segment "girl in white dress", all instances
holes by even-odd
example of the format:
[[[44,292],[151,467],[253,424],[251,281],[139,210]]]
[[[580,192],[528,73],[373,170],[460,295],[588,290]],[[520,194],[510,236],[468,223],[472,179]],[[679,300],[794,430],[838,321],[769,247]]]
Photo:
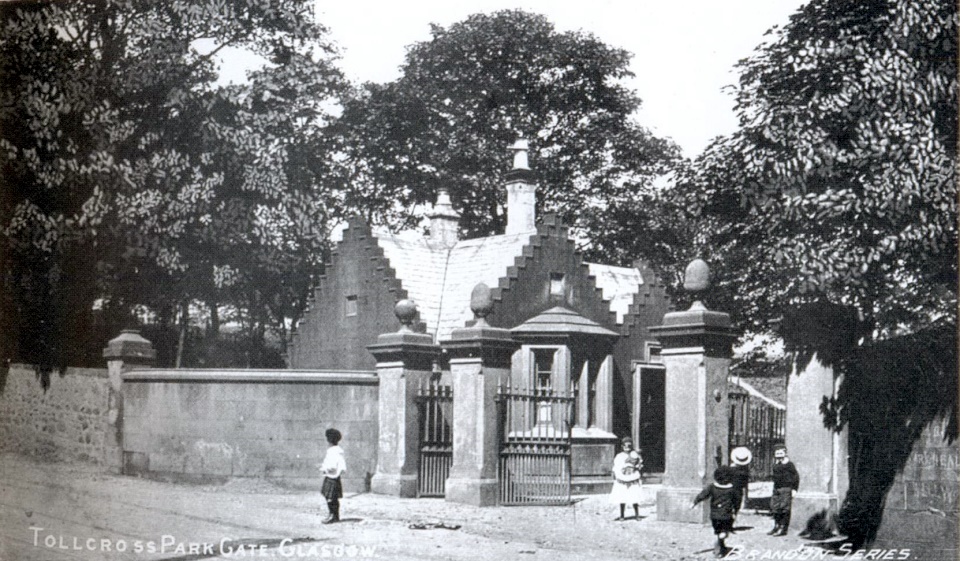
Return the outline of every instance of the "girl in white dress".
[[[616,520],[621,521],[625,519],[625,504],[632,504],[635,514],[635,519],[639,521],[639,505],[642,490],[641,473],[643,462],[639,453],[633,449],[633,440],[629,437],[624,437],[621,442],[621,452],[614,458],[613,469],[614,482],[610,497],[611,502],[620,506],[620,516]]]

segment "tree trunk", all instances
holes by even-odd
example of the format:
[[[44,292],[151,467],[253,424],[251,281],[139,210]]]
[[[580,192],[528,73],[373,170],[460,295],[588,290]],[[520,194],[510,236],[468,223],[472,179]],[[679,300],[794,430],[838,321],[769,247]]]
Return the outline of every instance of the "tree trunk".
[[[206,359],[207,367],[217,367],[221,365],[218,350],[218,341],[220,325],[218,303],[212,300],[207,302],[210,313],[210,322],[208,326],[205,338],[206,354]]]
[[[173,349],[171,333],[171,326],[175,319],[171,304],[167,301],[160,302],[158,313],[158,323],[157,340],[153,342],[157,349],[157,365],[163,367],[169,367],[172,363]]]
[[[288,339],[289,335],[286,326],[285,317],[281,314],[279,314],[278,324],[278,328],[280,335],[280,352],[285,361],[286,359],[288,348]]]
[[[250,366],[255,367],[262,367],[263,363],[263,350],[264,344],[265,324],[261,293],[255,289],[251,291],[249,315],[250,313],[250,337],[249,341],[250,357]]]
[[[258,320],[256,326],[255,336],[256,362],[256,366],[262,368],[265,364],[265,343],[266,321],[262,313],[258,313]]]
[[[180,368],[182,363],[183,353],[189,321],[189,303],[185,301],[180,304],[180,327],[174,368]]]

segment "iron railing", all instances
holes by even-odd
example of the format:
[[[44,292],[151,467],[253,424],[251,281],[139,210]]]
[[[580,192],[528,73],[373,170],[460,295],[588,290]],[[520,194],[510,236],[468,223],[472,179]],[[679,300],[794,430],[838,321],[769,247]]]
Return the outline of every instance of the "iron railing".
[[[556,505],[569,504],[571,492],[571,432],[574,402],[573,392],[566,394],[546,388],[533,389],[500,387],[498,391],[499,435],[500,439],[499,478],[499,501],[501,505]]]
[[[434,379],[418,387],[417,399],[420,423],[420,453],[418,475],[418,497],[441,497],[445,495],[445,483],[449,475],[453,454],[452,422],[453,418],[453,397],[452,388]]]
[[[730,405],[728,451],[739,446],[745,446],[751,450],[753,457],[750,467],[751,480],[764,480],[771,478],[774,448],[779,444],[784,444],[786,419],[785,411],[759,399],[753,399],[747,394],[736,393],[729,395]]]

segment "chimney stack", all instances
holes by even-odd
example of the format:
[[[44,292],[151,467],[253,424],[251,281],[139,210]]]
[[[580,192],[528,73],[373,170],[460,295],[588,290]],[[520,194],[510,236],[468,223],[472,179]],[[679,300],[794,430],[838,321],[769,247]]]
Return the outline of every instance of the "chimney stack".
[[[535,221],[536,187],[533,181],[533,173],[528,164],[529,142],[521,137],[509,148],[514,151],[513,167],[506,175],[507,203],[507,216],[506,235],[518,234],[536,231]]]
[[[430,241],[436,242],[448,247],[455,245],[458,241],[458,228],[460,215],[453,209],[447,188],[440,188],[438,192],[437,199],[432,212],[427,216],[431,219],[430,226]]]

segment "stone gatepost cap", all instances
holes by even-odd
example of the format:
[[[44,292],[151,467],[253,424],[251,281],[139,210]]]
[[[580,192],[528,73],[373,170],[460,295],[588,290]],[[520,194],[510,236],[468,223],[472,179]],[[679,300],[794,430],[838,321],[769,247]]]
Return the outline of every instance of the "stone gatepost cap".
[[[710,280],[710,269],[706,262],[699,258],[691,261],[685,269],[684,282],[684,289],[689,292],[694,293],[702,292],[709,288]]]
[[[433,342],[433,337],[425,333],[416,332],[410,327],[418,318],[418,307],[414,300],[408,299],[402,299],[395,304],[394,313],[401,325],[397,332],[389,333],[384,333],[378,336],[377,344],[367,346],[369,350],[379,349],[385,346],[397,345],[413,347],[429,347],[439,352],[439,348]]]
[[[151,342],[141,336],[139,330],[131,329],[123,329],[120,335],[109,341],[103,351],[103,357],[108,360],[122,360],[126,362],[147,363],[151,363],[155,361],[156,357],[156,351],[153,347]]]
[[[401,325],[399,332],[411,332],[412,330],[410,326],[417,319],[418,309],[416,303],[410,299],[402,299],[395,304],[394,313]]]
[[[470,300],[470,307],[478,323],[482,325],[486,324],[485,318],[492,313],[494,304],[493,303],[492,292],[486,284],[481,282],[476,285],[472,290]]]
[[[710,269],[706,262],[698,258],[689,263],[684,272],[684,280],[683,287],[685,291],[693,295],[696,299],[690,307],[690,311],[701,310],[707,310],[701,299],[703,293],[705,293],[710,286]]]
[[[471,308],[477,320],[471,326],[454,329],[450,335],[450,339],[441,342],[444,350],[448,352],[451,358],[481,357],[491,365],[501,366],[508,365],[513,352],[521,346],[520,342],[513,339],[510,330],[489,325],[485,319],[492,311],[494,306],[491,289],[485,283],[478,283],[474,288],[471,294]]]
[[[401,325],[398,331],[379,335],[376,343],[367,346],[368,351],[374,356],[378,363],[395,362],[403,362],[407,367],[419,370],[429,370],[440,353],[440,347],[433,342],[433,338],[428,334],[414,332],[410,327],[417,317],[417,304],[411,299],[402,299],[395,304],[394,313]]]

